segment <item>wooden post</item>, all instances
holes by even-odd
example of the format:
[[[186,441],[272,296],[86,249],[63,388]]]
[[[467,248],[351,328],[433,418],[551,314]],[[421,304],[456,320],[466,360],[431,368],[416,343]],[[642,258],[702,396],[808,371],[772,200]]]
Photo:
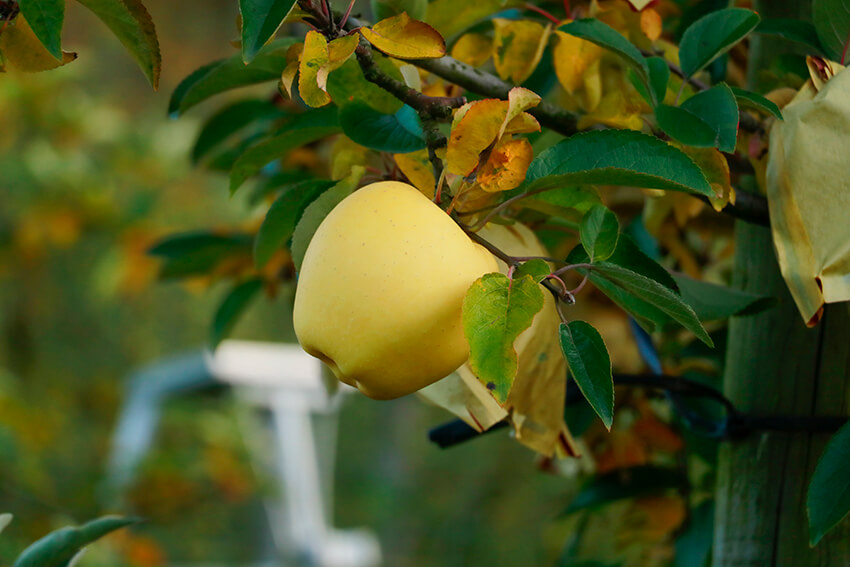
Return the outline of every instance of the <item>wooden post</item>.
[[[753,414],[822,415],[847,415],[850,411],[850,303],[829,306],[820,325],[807,330],[781,277],[769,230],[739,222],[736,228],[735,284],[740,288],[780,298],[778,307],[756,316],[735,318],[730,322],[724,391],[740,410]],[[845,567],[850,565],[850,522],[845,521],[811,550],[805,504],[809,480],[830,434],[760,433],[742,440],[724,442],[719,455],[713,559],[713,567]],[[751,49],[751,84],[757,88],[759,70],[764,70],[779,51],[790,49],[776,40],[754,37]],[[757,8],[763,17],[791,17],[808,19],[812,9],[810,0],[763,0]]]

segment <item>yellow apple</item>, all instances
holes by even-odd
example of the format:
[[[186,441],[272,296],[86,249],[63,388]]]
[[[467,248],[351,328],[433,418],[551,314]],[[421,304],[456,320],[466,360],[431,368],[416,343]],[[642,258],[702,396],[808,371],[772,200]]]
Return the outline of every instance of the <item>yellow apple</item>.
[[[379,182],[364,187],[343,200],[322,222],[307,249],[298,278],[293,317],[296,335],[304,350],[328,364],[337,378],[375,399],[391,399],[414,392],[452,373],[466,361],[469,351],[461,320],[463,298],[471,284],[485,273],[499,271],[494,256],[472,241],[449,216],[414,187],[401,182]]]

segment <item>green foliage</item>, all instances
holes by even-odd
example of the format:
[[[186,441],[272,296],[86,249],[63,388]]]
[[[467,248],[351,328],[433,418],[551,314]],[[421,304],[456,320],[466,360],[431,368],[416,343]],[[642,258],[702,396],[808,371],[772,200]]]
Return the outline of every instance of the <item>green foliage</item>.
[[[616,250],[619,231],[619,223],[615,214],[602,205],[594,205],[583,216],[580,225],[580,239],[591,261],[596,262],[607,260]]]
[[[114,531],[138,522],[137,518],[127,518],[116,516],[106,516],[77,527],[66,527],[51,533],[34,543],[23,552],[14,563],[12,567],[66,567],[71,564],[74,557],[86,546]]]
[[[771,115],[781,120],[782,116],[781,112],[778,106],[768,99],[756,93],[735,87],[730,87],[734,95],[739,107],[754,109],[762,113]]]
[[[679,48],[679,55],[681,67],[686,76],[690,77],[708,66],[714,60],[728,51],[737,43],[743,39],[756,28],[760,20],[759,16],[753,11],[741,8],[729,8],[713,12],[701,18],[692,24],[685,32],[682,37]]]
[[[698,147],[715,147],[725,152],[733,152],[736,146],[738,123],[738,108],[735,96],[727,85],[721,84],[696,94],[677,107],[662,104],[656,110],[656,118],[660,127],[670,136],[687,145]]]
[[[239,0],[239,8],[242,19],[242,30],[241,34],[242,46],[242,58],[246,64],[251,62],[257,55],[265,44],[273,37],[286,16],[295,5],[295,0]]]
[[[607,348],[601,335],[592,325],[583,321],[572,321],[567,324],[562,323],[559,328],[559,336],[562,351],[569,365],[570,371],[585,398],[609,430],[613,423],[614,401],[614,389],[611,363]]]
[[[424,20],[428,9],[428,0],[371,0],[372,11],[376,22],[399,14],[405,11],[413,20]]]
[[[698,166],[684,153],[652,136],[632,131],[603,130],[577,134],[551,147],[535,157],[528,170],[526,179],[528,192],[571,185],[601,183],[690,192],[713,197],[714,193]]]
[[[847,47],[850,36],[850,0],[813,0],[812,4],[813,12],[813,23],[824,51],[829,58],[844,63],[846,62]]]
[[[160,269],[160,277],[165,280],[182,278],[206,274],[210,272],[224,260],[233,257],[244,256],[250,253],[251,247],[251,238],[247,235],[238,234],[232,235],[223,235],[211,232],[193,232],[173,235],[160,241],[149,250],[149,254],[165,259]]]
[[[822,54],[824,50],[814,25],[810,22],[787,18],[773,18],[762,20],[754,31],[761,34],[774,36],[803,44],[811,48],[817,53]]]
[[[677,490],[687,486],[689,480],[678,470],[667,467],[647,466],[639,466],[612,472],[592,478],[584,485],[579,493],[572,501],[564,513],[570,514],[583,510],[594,509],[623,499],[662,494],[673,490]]]
[[[850,423],[843,426],[832,438],[823,452],[810,482],[807,498],[807,505],[809,520],[810,544],[814,546],[838,523],[850,513],[850,485],[847,480],[850,476]]]
[[[253,278],[236,285],[229,291],[220,304],[215,314],[211,329],[210,346],[214,348],[232,331],[241,316],[256,296],[262,290],[263,282],[260,278]]]
[[[547,262],[540,258],[534,258],[521,264],[515,271],[513,277],[516,279],[526,275],[530,276],[534,281],[538,283],[548,276],[551,271]]]
[[[192,161],[196,163],[206,157],[214,150],[236,133],[246,128],[256,121],[282,117],[285,114],[272,103],[266,100],[252,99],[242,99],[224,107],[208,119],[199,133],[191,155]]]
[[[677,284],[684,302],[691,306],[698,318],[702,321],[708,321],[725,319],[734,315],[748,315],[758,313],[775,305],[776,299],[771,297],[753,294],[728,287],[693,279],[683,275],[674,275]]]
[[[646,59],[649,75],[648,86],[640,80],[640,78],[633,70],[629,75],[630,81],[635,88],[650,105],[656,106],[664,100],[670,77],[670,70],[666,60],[660,57],[650,57]]]
[[[36,36],[52,56],[58,60],[62,60],[61,35],[64,20],[65,0],[19,0],[18,4],[23,15],[31,27]]]
[[[475,374],[501,404],[505,403],[517,372],[517,354],[513,346],[517,337],[532,324],[535,315],[543,308],[544,298],[542,290],[529,274],[512,280],[500,273],[490,273],[480,278],[469,288],[463,303],[463,322],[464,332],[470,345],[469,364]]]
[[[405,105],[394,114],[385,114],[375,111],[368,104],[356,102],[341,107],[339,113],[340,124],[344,133],[352,140],[361,145],[375,150],[396,153],[406,153],[425,148],[425,142],[416,112],[409,106]]]

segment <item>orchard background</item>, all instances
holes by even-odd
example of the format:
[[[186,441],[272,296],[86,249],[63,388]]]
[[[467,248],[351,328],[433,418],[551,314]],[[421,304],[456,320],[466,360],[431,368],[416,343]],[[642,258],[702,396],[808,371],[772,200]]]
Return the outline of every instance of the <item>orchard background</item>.
[[[129,372],[143,363],[231,336],[292,343],[291,307],[303,250],[325,213],[355,188],[382,179],[406,180],[440,203],[471,234],[487,221],[530,225],[557,263],[507,257],[512,279],[555,301],[575,343],[559,337],[574,377],[563,416],[575,443],[524,447],[500,430],[444,451],[428,441],[427,431],[451,417],[411,396],[381,403],[354,395],[341,411],[335,524],[376,529],[387,565],[846,565],[850,558],[846,513],[850,507],[850,430],[843,428],[823,451],[848,412],[847,303],[828,306],[808,329],[777,268],[764,189],[769,134],[792,95],[813,77],[820,88],[839,77],[850,34],[850,5],[844,0],[801,2],[654,1],[544,2],[487,1],[299,2],[263,0],[170,3],[151,0],[1,1],[0,62],[8,73],[0,78],[0,501],[0,539],[0,564],[11,565],[28,544],[61,526],[79,524],[106,513],[141,516],[147,521],[90,546],[81,564],[146,566],[200,562],[245,563],[274,553],[260,502],[271,486],[251,469],[229,393],[220,387],[167,404],[156,446],[126,494],[109,494],[103,478],[109,443]],[[474,343],[470,367],[510,412],[519,407],[505,392],[526,389],[536,377],[506,364],[489,366]],[[63,557],[34,561],[32,552],[14,565],[65,565]],[[483,343],[512,343],[514,336],[484,336]],[[547,403],[563,406],[564,384]],[[837,169],[838,186],[847,189],[847,175]],[[599,333],[572,325],[587,320]],[[76,548],[102,535],[91,531]],[[116,519],[103,533],[125,525]]]

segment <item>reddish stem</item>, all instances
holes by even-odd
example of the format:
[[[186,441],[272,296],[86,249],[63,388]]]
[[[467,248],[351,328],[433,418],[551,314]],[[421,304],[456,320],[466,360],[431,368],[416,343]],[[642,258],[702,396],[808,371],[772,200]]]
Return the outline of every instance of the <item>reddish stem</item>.
[[[528,2],[524,4],[525,9],[533,11],[545,17],[554,23],[556,26],[560,24],[560,20],[559,20],[554,16],[547,11],[543,9]]]
[[[570,0],[564,0],[564,2],[563,2],[566,15],[567,18],[572,18],[572,12],[570,4]]]
[[[351,0],[347,9],[339,25],[340,28],[344,28],[345,25],[352,11],[355,1],[356,0]]]
[[[840,64],[845,65],[846,58],[848,53],[848,48],[850,48],[850,34],[848,34],[848,36],[846,40],[845,41],[841,59]]]

